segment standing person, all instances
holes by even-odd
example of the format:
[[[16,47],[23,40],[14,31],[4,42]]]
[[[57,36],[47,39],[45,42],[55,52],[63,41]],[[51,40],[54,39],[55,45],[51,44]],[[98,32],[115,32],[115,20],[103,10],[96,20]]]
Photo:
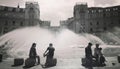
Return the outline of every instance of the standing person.
[[[29,53],[29,58],[32,58],[36,60],[36,57],[39,65],[40,63],[40,58],[37,54],[36,49],[36,43],[33,43]]]
[[[44,54],[44,56],[47,56],[45,65],[47,66],[48,65],[50,60],[53,59],[55,48],[54,48],[52,43],[50,43],[48,48],[47,49]]]
[[[91,46],[92,48],[92,43],[88,43],[88,45],[85,49],[85,52],[86,60],[89,60],[87,62],[87,66],[90,67],[91,67],[91,69],[92,69],[92,62],[93,62],[92,59],[93,55],[92,57],[92,51]]]
[[[94,56],[97,63],[98,63],[99,53],[100,48],[99,50],[99,44],[96,44],[96,48],[94,50]]]

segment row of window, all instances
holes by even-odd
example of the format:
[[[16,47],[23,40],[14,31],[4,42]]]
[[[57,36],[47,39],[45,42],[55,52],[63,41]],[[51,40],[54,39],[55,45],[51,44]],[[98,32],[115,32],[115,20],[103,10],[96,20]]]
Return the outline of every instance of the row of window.
[[[118,11],[120,9],[116,8],[111,8],[113,9],[108,8],[107,9],[103,9],[95,10],[89,10],[88,13],[94,13],[99,12],[97,13],[105,12],[114,11]]]
[[[95,14],[88,14],[88,18],[95,17],[105,17],[116,16],[120,16],[119,12],[115,12],[111,13],[107,13]]]
[[[93,25],[92,21],[91,23],[90,21],[90,25]],[[99,22],[97,22],[96,25],[99,25]]]
[[[93,32],[97,31],[95,32],[100,31],[106,31],[107,29],[107,27],[103,27],[105,28],[102,28],[102,30],[97,30],[93,28],[89,28],[91,29],[88,31]]]
[[[97,27],[99,24],[99,22],[96,22]],[[93,24],[91,21],[90,23],[91,27]],[[110,24],[113,25],[115,23],[111,22]],[[120,24],[120,20],[119,19],[118,24]],[[106,25],[106,23],[103,24]]]
[[[9,26],[9,23],[11,22],[5,21],[5,25],[4,23],[5,26]],[[12,25],[15,26],[17,22],[18,23],[19,22],[13,21],[12,20]],[[23,21],[21,21],[19,25],[22,26],[24,25]]]
[[[0,13],[0,16],[3,17],[10,17],[21,18],[25,18],[23,13],[22,15],[20,14],[7,13]]]
[[[22,8],[14,8],[4,7],[0,7],[0,10],[6,11],[17,12],[24,12],[24,9]]]
[[[107,27],[103,27],[105,28],[102,28],[102,30],[97,30],[93,28],[90,28],[89,32],[93,32],[97,31],[95,32],[100,31],[106,31],[107,29]],[[85,32],[85,28],[84,27],[80,29],[79,32]]]

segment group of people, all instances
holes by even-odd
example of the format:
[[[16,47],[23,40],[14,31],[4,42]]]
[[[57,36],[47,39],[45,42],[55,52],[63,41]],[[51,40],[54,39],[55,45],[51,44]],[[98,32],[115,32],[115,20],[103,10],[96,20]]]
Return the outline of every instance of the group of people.
[[[54,48],[52,43],[50,43],[48,48],[46,50],[43,55],[45,57],[46,55],[47,59],[46,57],[46,61],[45,65],[47,65],[49,60],[52,59],[53,59],[55,48]],[[37,59],[37,64],[40,64],[40,58],[37,54],[36,49],[36,43],[33,43],[30,49],[29,56],[29,58],[32,58]]]
[[[105,66],[105,62],[106,60],[103,54],[102,53],[102,48],[99,47],[99,44],[96,44],[96,46],[94,50],[94,55],[92,55],[92,49],[91,48],[93,44],[92,43],[88,43],[88,45],[85,49],[85,54],[87,61],[88,59],[87,66]],[[94,59],[93,60],[93,58],[94,58]]]
[[[85,49],[85,54],[86,58],[85,56],[86,60],[87,58],[87,62],[86,66],[104,66],[105,64],[106,59],[105,58],[102,53],[102,48],[99,47],[99,44],[96,44],[96,46],[94,50],[94,56],[92,53],[92,49],[91,48],[93,44],[92,43],[88,43],[88,45]],[[46,61],[45,65],[47,65],[50,59],[53,59],[55,48],[54,48],[52,43],[50,43],[48,48],[46,50],[43,55],[45,57],[46,55]],[[40,63],[40,57],[37,55],[36,50],[36,43],[33,43],[31,48],[30,49],[29,58],[35,58],[36,60],[36,57],[39,65]],[[93,60],[93,58],[94,58],[94,59]]]

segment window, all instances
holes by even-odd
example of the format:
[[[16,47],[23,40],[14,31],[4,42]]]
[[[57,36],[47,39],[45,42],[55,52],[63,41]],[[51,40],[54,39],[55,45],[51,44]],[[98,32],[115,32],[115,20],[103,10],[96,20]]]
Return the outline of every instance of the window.
[[[113,8],[114,11],[119,9],[117,8]]]
[[[20,9],[20,12],[24,12],[23,9]]]
[[[97,22],[97,25],[99,25],[99,22]]]
[[[5,21],[5,25],[8,25],[8,21]]]
[[[6,28],[5,26],[4,30],[8,30],[7,26]]]
[[[104,12],[103,17],[106,17],[106,14]]]
[[[110,11],[110,9],[106,9],[106,11]]]
[[[106,13],[106,16],[109,17],[110,15],[110,13]]]
[[[5,6],[4,11],[8,11],[8,7],[6,7]]]
[[[16,10],[16,8],[13,8],[12,11],[15,12]]]
[[[8,13],[3,14],[6,16],[8,16]]]
[[[82,28],[85,29],[85,27]]]
[[[94,11],[95,10],[92,10],[92,14]]]
[[[92,25],[92,22],[90,22],[90,25]]]
[[[106,32],[107,28],[106,27],[103,28]]]
[[[104,10],[98,10],[98,12],[102,12]]]
[[[11,22],[14,24],[12,25],[15,25],[15,21]]]
[[[89,13],[90,13],[90,11],[86,11]]]
[[[110,23],[113,24],[113,22]]]
[[[93,30],[94,29],[90,28],[90,32],[93,32]]]
[[[23,22],[21,20],[20,25],[23,26]]]
[[[116,16],[118,15],[118,12],[114,12],[113,15]]]
[[[4,29],[4,33],[7,33],[8,32],[8,28],[6,26]]]
[[[32,6],[30,9],[31,10],[33,10]]]
[[[108,24],[104,23],[104,27],[105,26]]]
[[[94,10],[94,13],[98,11]]]

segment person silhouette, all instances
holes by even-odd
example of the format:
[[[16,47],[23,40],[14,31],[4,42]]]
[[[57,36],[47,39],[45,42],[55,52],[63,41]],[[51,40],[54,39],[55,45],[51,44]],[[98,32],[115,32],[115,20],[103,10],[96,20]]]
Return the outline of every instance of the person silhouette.
[[[49,63],[49,61],[53,59],[55,48],[54,48],[52,43],[50,43],[48,48],[47,49],[44,53],[44,57],[47,56],[45,65],[46,67]]]
[[[92,61],[93,54],[92,56],[92,51],[91,46],[92,48],[92,43],[88,43],[88,45],[85,49],[85,52],[86,60],[88,60],[86,66],[92,68],[93,60]]]
[[[37,54],[36,49],[36,43],[33,43],[30,49],[29,56],[29,58],[32,58],[36,60],[36,57],[39,65],[40,63],[40,58]]]
[[[105,62],[106,60],[103,54],[102,53],[102,48],[100,48],[99,53],[99,65],[101,66],[105,66],[106,65]]]
[[[100,49],[99,48],[99,44],[96,44],[96,48],[94,50],[94,54],[95,60],[98,64],[99,55],[99,51]]]

